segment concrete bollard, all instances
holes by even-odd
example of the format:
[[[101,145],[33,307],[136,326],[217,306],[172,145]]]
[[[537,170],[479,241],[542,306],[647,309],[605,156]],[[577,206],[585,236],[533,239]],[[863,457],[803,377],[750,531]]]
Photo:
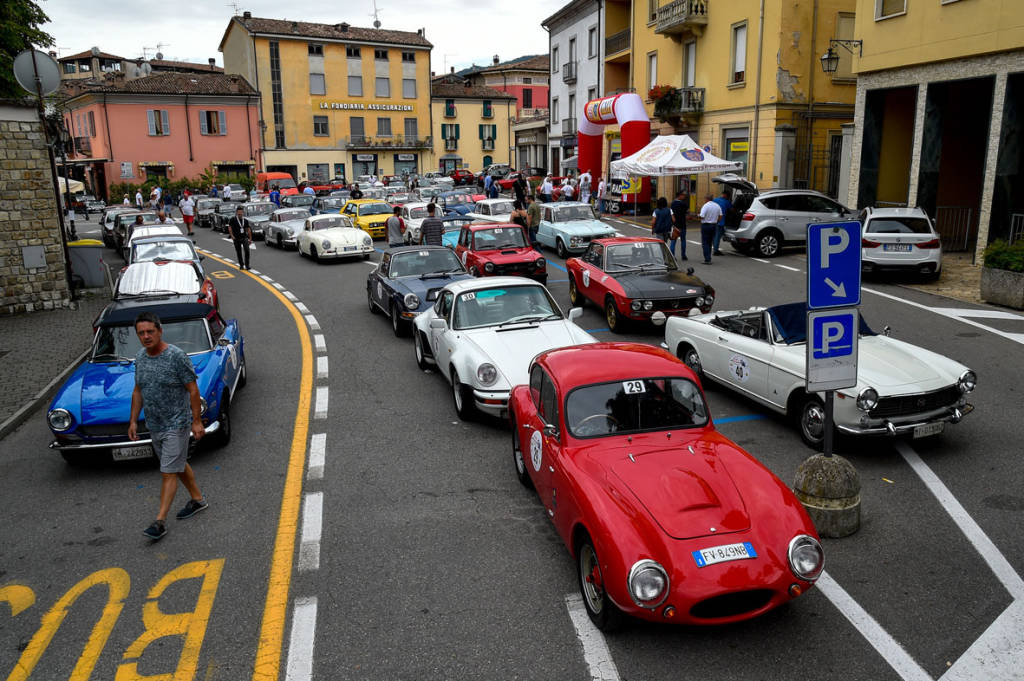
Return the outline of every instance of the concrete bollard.
[[[844,458],[836,455],[826,457],[821,453],[808,458],[798,467],[793,488],[795,494],[807,511],[820,536],[834,538],[844,537],[855,533],[860,527],[861,487],[858,473],[851,463]]]

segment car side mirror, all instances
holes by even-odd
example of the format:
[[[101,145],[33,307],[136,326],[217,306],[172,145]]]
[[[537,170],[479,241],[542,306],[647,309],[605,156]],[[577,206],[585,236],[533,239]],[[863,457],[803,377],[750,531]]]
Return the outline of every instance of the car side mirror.
[[[688,267],[686,271],[687,275],[693,275],[695,271],[693,267]]]
[[[225,347],[231,344],[231,343],[230,339],[223,337],[222,337],[217,340],[217,345],[220,346]]]
[[[574,307],[569,310],[568,315],[568,320],[572,321],[579,318],[583,316],[583,311],[581,307]]]
[[[889,337],[891,333],[891,327],[887,324],[883,329],[883,335],[887,337]]]
[[[550,424],[545,424],[542,431],[544,435],[557,438],[558,436],[558,430],[556,425]]]
[[[445,320],[440,318],[435,318],[430,321],[429,326],[432,329],[439,329],[439,330],[447,328],[447,324]]]

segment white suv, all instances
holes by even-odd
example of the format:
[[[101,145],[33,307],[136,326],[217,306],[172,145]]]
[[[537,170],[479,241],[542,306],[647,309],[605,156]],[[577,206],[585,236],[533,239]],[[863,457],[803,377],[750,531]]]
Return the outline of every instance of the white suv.
[[[930,278],[938,278],[941,272],[942,250],[940,238],[927,214],[920,208],[874,208],[868,207],[861,212],[859,219],[862,223],[862,268],[865,273],[881,270],[900,270],[917,272]]]

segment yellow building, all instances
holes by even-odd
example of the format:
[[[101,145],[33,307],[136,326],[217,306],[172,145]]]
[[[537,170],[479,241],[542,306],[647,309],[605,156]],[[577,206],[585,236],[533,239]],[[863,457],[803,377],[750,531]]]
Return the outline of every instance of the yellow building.
[[[296,181],[326,181],[336,176],[351,180],[362,174],[380,175],[420,172],[431,166],[430,73],[430,44],[421,31],[412,32],[356,27],[346,23],[322,24],[252,17],[249,11],[230,20],[219,47],[224,56],[225,72],[241,74],[260,91],[262,156],[259,163],[265,170],[291,173]]]
[[[506,163],[514,168],[514,146],[511,127],[517,116],[516,97],[486,86],[474,86],[456,76],[447,75],[434,79],[431,88],[431,106],[433,110],[436,169],[445,172],[462,167],[478,173],[493,163]]]
[[[687,134],[719,156],[745,163],[745,174],[760,187],[808,187],[836,196],[839,192],[843,124],[852,121],[856,86],[848,53],[844,51],[839,70],[832,76],[824,74],[819,57],[829,46],[829,38],[853,38],[855,0],[815,0],[799,3],[771,0],[606,0],[604,22],[605,48],[604,93],[635,91],[647,99],[653,134]],[[648,93],[658,84],[673,88],[667,97],[654,102]],[[668,196],[679,181],[659,188],[658,194]],[[709,188],[706,178],[697,178],[699,193]]]
[[[1024,158],[1019,141],[1024,133],[1024,3],[1019,0],[948,0],[933,2],[898,0],[858,0],[855,33],[862,55],[855,62],[857,81],[856,115],[851,148],[852,168],[846,202],[852,206],[905,205],[921,207],[934,219],[946,251],[974,252],[977,262],[992,239],[1024,239]]]

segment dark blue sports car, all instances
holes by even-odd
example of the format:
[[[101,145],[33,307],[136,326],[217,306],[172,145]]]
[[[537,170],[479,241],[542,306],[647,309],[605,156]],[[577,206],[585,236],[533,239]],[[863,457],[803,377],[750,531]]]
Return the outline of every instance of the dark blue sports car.
[[[393,330],[396,336],[407,335],[412,319],[434,304],[439,291],[450,282],[472,278],[451,249],[443,246],[424,246],[394,247],[384,253],[378,267],[369,275],[367,283],[367,297],[369,310],[373,315],[380,311],[390,316]]]
[[[141,346],[134,329],[134,319],[143,311],[155,312],[161,320],[164,341],[185,351],[193,361],[203,408],[202,419],[208,437],[217,445],[227,445],[231,435],[230,404],[236,390],[246,383],[244,343],[236,320],[223,320],[215,308],[204,303],[163,301],[155,304],[150,301],[126,300],[112,302],[93,323],[97,328],[90,357],[67,379],[50,404],[47,414],[47,422],[55,438],[49,447],[58,450],[68,463],[74,463],[87,454],[97,450],[109,450],[114,460],[145,458],[154,456],[145,422],[145,409],[140,415],[138,425],[139,440],[130,441],[127,434],[135,376],[134,358]]]
[[[449,191],[438,195],[432,200],[443,207],[443,213],[445,216],[464,215],[474,211],[476,205],[471,195],[461,191]]]

